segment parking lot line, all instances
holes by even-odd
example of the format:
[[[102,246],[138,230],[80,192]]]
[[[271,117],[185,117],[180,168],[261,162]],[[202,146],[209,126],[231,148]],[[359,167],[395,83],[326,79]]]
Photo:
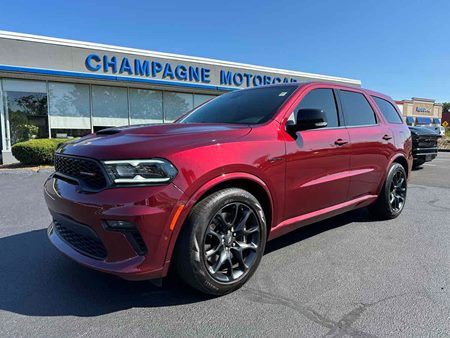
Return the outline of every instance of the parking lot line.
[[[435,167],[448,169],[448,166],[441,165],[431,164],[426,163],[422,165],[424,166]]]

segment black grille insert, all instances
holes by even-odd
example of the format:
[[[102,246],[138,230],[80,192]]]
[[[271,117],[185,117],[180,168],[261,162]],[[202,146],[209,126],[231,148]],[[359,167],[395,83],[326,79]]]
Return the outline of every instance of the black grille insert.
[[[107,256],[107,251],[103,244],[94,231],[88,227],[71,221],[63,220],[54,220],[54,228],[58,235],[72,247],[83,254],[99,260],[104,260]]]
[[[437,147],[437,138],[435,137],[427,137],[423,136],[418,138],[417,146],[420,148],[435,147]]]
[[[96,161],[79,157],[66,156],[59,154],[55,154],[55,168],[56,174],[69,179],[72,179],[78,182],[83,190],[100,190],[106,188],[107,184],[107,181],[100,166]]]
[[[138,255],[145,255],[147,252],[147,248],[143,239],[139,232],[137,230],[126,232],[126,236],[128,240]]]

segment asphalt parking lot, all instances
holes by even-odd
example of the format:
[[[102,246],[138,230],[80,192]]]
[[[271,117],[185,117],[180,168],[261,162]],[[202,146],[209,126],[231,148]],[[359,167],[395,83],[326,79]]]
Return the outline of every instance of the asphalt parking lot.
[[[127,282],[83,268],[60,255],[47,241],[45,228],[51,220],[42,197],[42,185],[49,172],[13,171],[0,171],[0,337],[51,337],[107,336],[111,337],[134,336],[281,336],[426,337],[450,336],[450,153],[440,153],[437,159],[412,173],[405,210],[397,220],[373,222],[364,209],[309,226],[269,243],[266,254],[256,274],[241,290],[221,298],[210,298],[193,291],[175,277],[168,278],[161,289],[147,282]]]

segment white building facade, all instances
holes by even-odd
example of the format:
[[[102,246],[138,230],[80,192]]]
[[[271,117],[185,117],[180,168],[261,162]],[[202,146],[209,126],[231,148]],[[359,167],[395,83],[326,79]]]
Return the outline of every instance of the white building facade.
[[[227,91],[276,83],[306,81],[324,81],[356,86],[362,85],[359,80],[293,71],[194,57],[120,47],[17,33],[0,31],[0,112],[2,163],[9,163],[15,161],[11,154],[11,148],[15,143],[33,138],[78,137],[106,127],[150,123],[169,123],[181,115],[208,100]]]

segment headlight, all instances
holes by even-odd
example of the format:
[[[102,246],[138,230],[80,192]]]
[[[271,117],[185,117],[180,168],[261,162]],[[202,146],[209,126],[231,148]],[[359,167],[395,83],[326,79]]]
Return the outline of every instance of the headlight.
[[[147,160],[127,160],[107,161],[103,162],[110,177],[117,184],[148,184],[169,183],[177,174],[177,170],[169,161],[162,159],[151,159]]]

